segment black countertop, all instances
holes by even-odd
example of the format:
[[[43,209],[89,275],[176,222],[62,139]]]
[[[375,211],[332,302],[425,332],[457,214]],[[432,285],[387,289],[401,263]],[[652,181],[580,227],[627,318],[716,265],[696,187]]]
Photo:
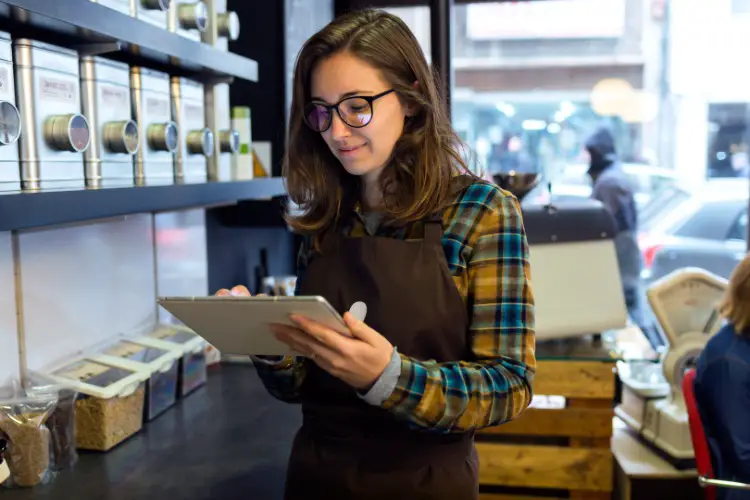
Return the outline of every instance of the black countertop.
[[[146,424],[143,431],[106,454],[81,452],[79,462],[73,469],[61,472],[52,483],[31,489],[17,490],[0,489],[0,497],[4,500],[54,499],[116,500],[151,499],[187,500],[240,499],[278,500],[282,498],[286,465],[295,431],[301,422],[300,407],[275,401],[267,393],[250,365],[224,365],[210,369],[208,383],[152,422]]]

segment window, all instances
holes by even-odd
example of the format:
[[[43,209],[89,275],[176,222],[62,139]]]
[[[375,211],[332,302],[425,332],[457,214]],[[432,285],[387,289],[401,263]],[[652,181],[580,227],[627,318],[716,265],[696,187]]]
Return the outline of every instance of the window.
[[[675,236],[690,238],[695,238],[713,240],[725,240],[737,218],[742,204],[730,202],[706,202],[695,213],[674,231]]]
[[[736,240],[747,241],[748,231],[748,212],[744,210],[737,219],[735,223],[730,230],[727,239],[732,240]]]
[[[731,4],[732,8],[732,12],[736,14],[746,14],[750,13],[750,0],[732,0]]]
[[[531,2],[454,2],[452,118],[454,127],[471,149],[478,164],[491,171],[516,170],[543,173],[556,198],[588,196],[591,190],[586,174],[589,158],[583,144],[598,127],[607,127],[613,137],[617,154],[636,184],[640,231],[675,258],[655,260],[648,279],[658,279],[680,267],[694,265],[728,278],[727,263],[737,254],[726,249],[727,234],[744,234],[747,222],[738,218],[741,210],[718,203],[697,207],[707,191],[719,192],[703,199],[729,202],[739,207],[748,204],[750,162],[750,93],[745,68],[750,27],[750,0],[731,0],[726,4],[709,1],[671,0],[542,0]],[[397,8],[429,53],[429,12],[423,7]],[[699,25],[701,37],[694,36]]]

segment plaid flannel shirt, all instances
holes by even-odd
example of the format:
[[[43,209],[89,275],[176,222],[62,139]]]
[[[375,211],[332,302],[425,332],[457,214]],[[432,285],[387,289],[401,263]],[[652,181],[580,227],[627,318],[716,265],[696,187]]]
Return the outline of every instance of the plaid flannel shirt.
[[[443,248],[455,283],[469,310],[470,324],[469,331],[474,359],[458,362],[439,363],[429,360],[417,360],[401,354],[401,371],[395,391],[382,403],[382,407],[415,426],[441,432],[462,432],[500,424],[519,416],[531,403],[533,378],[536,366],[534,322],[534,299],[530,281],[529,250],[518,201],[514,196],[489,183],[475,182],[463,190],[443,215]],[[298,402],[308,360],[292,357],[277,365],[256,364],[261,379],[273,396],[284,401]],[[377,235],[407,239],[421,237],[421,232],[413,235],[415,225],[399,229],[382,228]],[[350,237],[365,236],[366,231],[360,218],[356,218]],[[301,250],[298,261],[301,276],[304,271],[307,253]]]

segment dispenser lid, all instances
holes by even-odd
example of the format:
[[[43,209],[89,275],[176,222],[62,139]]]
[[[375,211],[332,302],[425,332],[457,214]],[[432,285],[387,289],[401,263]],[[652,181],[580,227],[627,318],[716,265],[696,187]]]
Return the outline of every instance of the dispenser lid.
[[[702,269],[693,266],[676,270],[651,285],[647,291],[648,300],[670,344],[670,349],[677,346],[683,337],[699,333],[706,336],[706,340],[721,327],[721,317],[718,312],[717,308],[728,286],[727,280]]]
[[[150,345],[161,346],[172,346],[179,347],[185,354],[194,352],[198,352],[204,348],[206,344],[205,340],[187,327],[175,325],[159,328],[145,336],[141,341],[145,343],[149,340],[155,341],[155,343],[148,342]]]
[[[141,383],[148,379],[150,374],[145,371],[118,367],[88,357],[73,361],[73,362],[47,374],[48,378],[61,385],[87,395],[105,399],[110,399],[114,397],[124,397],[133,393]]]
[[[97,358],[109,364],[123,368],[129,368],[137,370],[146,370],[150,374],[158,372],[163,372],[169,369],[177,359],[181,357],[179,352],[139,343],[135,340],[123,339],[103,350]]]

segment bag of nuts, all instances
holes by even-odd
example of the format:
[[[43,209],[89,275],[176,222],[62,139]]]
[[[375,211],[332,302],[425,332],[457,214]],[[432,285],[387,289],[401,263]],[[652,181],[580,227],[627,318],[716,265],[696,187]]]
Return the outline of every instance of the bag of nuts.
[[[37,373],[29,373],[25,382],[27,395],[36,396],[47,394],[53,395],[57,398],[57,403],[46,421],[46,425],[50,432],[51,446],[50,468],[57,471],[72,467],[78,461],[78,455],[76,445],[75,407],[78,394],[75,390],[51,383],[44,375]]]
[[[50,468],[50,434],[45,422],[55,407],[57,400],[56,394],[45,392],[31,396],[22,389],[19,384],[14,383],[12,387],[0,392],[0,437],[8,442],[3,457],[10,469],[10,478],[2,485],[6,487],[31,487],[41,483],[45,483],[52,479],[53,474]]]

